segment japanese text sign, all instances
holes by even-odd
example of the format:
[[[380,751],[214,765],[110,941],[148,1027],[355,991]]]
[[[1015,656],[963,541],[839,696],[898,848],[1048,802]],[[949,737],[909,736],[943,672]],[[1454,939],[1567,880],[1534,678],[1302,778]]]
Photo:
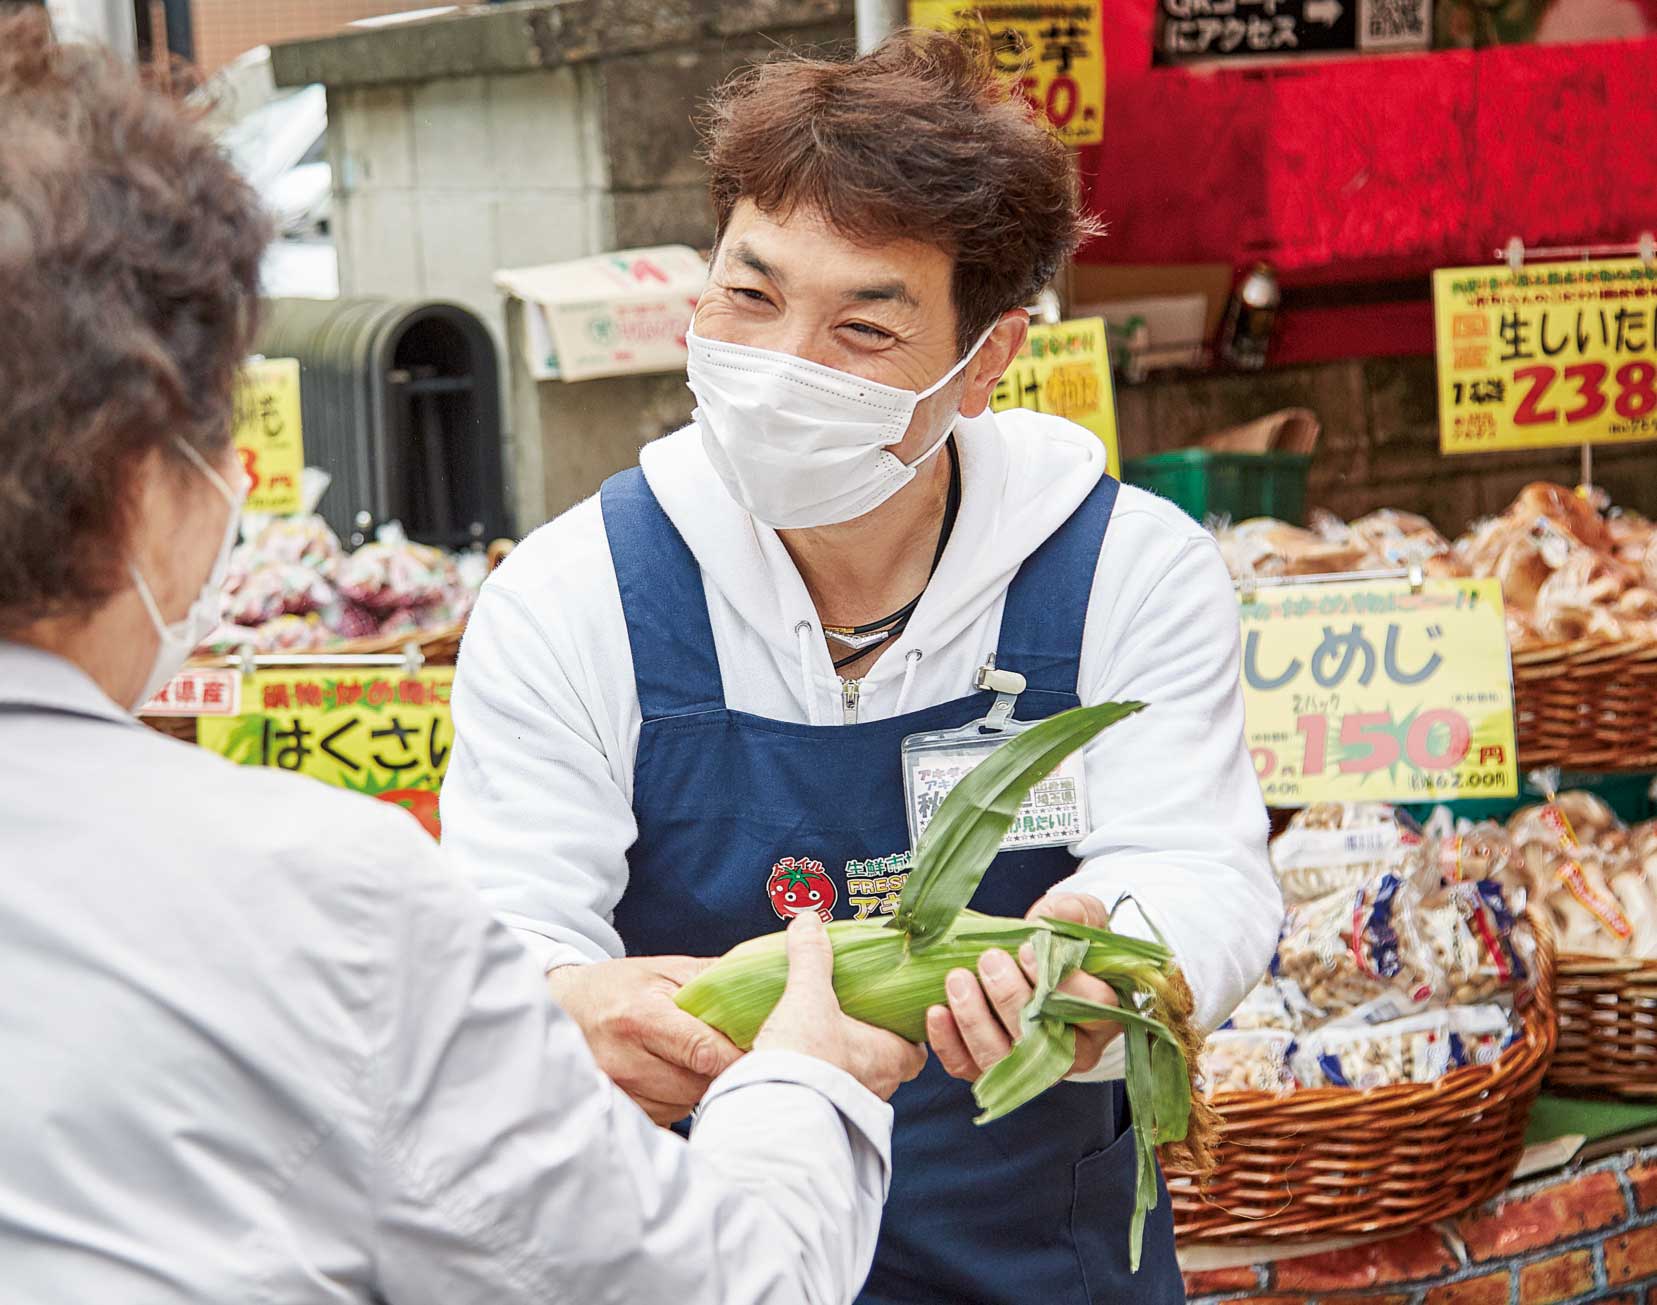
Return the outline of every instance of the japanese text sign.
[[[1243,674],[1248,743],[1268,806],[1293,808],[1326,801],[1446,801],[1464,797],[1510,797],[1518,794],[1513,695],[1500,585],[1493,580],[1429,580],[1418,593],[1401,581],[1311,583],[1262,589],[1242,598]]]
[[[178,673],[137,713],[142,717],[237,716],[241,710],[242,675],[235,669],[191,668]]]
[[[1120,476],[1115,402],[1109,358],[1107,328],[1103,318],[1089,318],[1049,325],[1031,324],[1028,341],[1007,370],[992,395],[990,406],[995,412],[1022,407],[1066,418],[1093,431],[1106,446],[1109,474]]]
[[[1636,259],[1531,265],[1514,271],[1503,267],[1440,269],[1433,278],[1441,444],[1445,454],[1657,439],[1657,270]]]
[[[258,672],[243,690],[243,714],[232,719],[198,719],[198,744],[244,765],[266,766],[297,772],[408,808],[431,833],[437,834],[437,796],[454,740],[448,703],[454,673],[452,668],[425,669],[412,676],[395,669],[378,670],[320,667]]]
[[[1081,3],[1038,3],[1027,0],[909,0],[910,21],[915,27],[959,31],[984,40],[996,69],[1013,81],[1018,91],[1042,113],[1061,140],[1073,147],[1102,141],[1105,86],[1105,62],[1098,0]]]
[[[243,365],[235,396],[234,439],[251,487],[245,509],[250,512],[286,515],[301,511],[301,485],[304,462],[300,400],[300,364],[291,359],[258,359]]]
[[[1425,50],[1432,44],[1431,0],[1158,0],[1158,39],[1155,53],[1158,64],[1221,59],[1282,59],[1304,55]]]

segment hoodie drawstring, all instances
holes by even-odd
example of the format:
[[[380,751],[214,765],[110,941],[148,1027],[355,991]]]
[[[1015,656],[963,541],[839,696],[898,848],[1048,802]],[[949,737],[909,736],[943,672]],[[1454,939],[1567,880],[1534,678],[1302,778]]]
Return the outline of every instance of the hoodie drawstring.
[[[801,620],[794,627],[798,642],[801,687],[807,709],[808,723],[816,727],[819,723],[813,679],[811,671],[812,654],[814,650],[813,627],[809,621]]]
[[[914,673],[923,655],[922,650],[912,649],[905,655],[905,669],[893,715],[897,716],[902,715],[906,706],[913,683]]]

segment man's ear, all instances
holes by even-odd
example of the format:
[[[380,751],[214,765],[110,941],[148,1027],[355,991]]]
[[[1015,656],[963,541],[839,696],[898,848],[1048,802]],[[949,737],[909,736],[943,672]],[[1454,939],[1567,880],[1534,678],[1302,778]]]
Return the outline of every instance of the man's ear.
[[[997,384],[1023,346],[1028,335],[1030,316],[1024,308],[1007,311],[1002,315],[965,371],[966,381],[959,410],[962,415],[969,418],[980,416],[986,409]]]

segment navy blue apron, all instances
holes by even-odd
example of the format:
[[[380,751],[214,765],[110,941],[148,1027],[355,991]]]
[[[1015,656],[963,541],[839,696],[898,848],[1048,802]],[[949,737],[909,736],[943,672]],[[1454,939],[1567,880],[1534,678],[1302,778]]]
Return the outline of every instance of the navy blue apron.
[[[782,928],[789,905],[829,897],[836,919],[874,912],[898,885],[909,847],[899,744],[911,733],[963,726],[987,713],[994,696],[982,691],[892,719],[824,727],[763,718],[727,708],[699,566],[636,468],[607,480],[600,500],[626,619],[643,721],[637,752],[633,801],[639,835],[629,854],[630,880],[614,919],[629,954],[719,955],[741,941]],[[932,1057],[924,1073],[895,1094],[894,1178],[873,1270],[860,1305],[1092,1305],[1131,1298],[1138,1305],[1184,1301],[1166,1189],[1146,1224],[1143,1263],[1137,1276],[1128,1272],[1127,1242],[1136,1162],[1120,1084],[1062,1084],[994,1124],[977,1127],[970,1085],[947,1076]],[[1118,485],[1106,476],[1067,522],[1025,561],[1008,592],[995,664],[1026,676],[1017,718],[1038,719],[1077,705],[1078,664],[1087,602]],[[1076,864],[1064,847],[1001,853],[970,904],[979,911],[1017,917]]]

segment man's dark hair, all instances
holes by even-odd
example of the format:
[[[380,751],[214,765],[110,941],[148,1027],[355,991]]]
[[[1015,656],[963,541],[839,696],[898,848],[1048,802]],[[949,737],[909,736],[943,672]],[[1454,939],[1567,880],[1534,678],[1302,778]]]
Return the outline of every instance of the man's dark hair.
[[[907,238],[937,245],[953,255],[958,342],[963,351],[1002,311],[1028,304],[1097,226],[1082,213],[1071,154],[993,69],[982,47],[939,32],[907,31],[849,62],[786,57],[744,71],[716,92],[704,121],[704,149],[717,225],[722,233],[738,200],[750,199],[764,212],[784,215],[800,206],[815,209],[843,234],[860,242]]]
[[[172,442],[175,436],[216,462],[230,438],[233,383],[256,329],[258,271],[270,230],[252,191],[179,103],[150,88],[106,51],[53,41],[44,9],[0,17],[0,315],[7,343],[0,350],[0,632],[43,617],[88,610],[122,584],[132,471],[146,454],[160,448],[185,465]]]

